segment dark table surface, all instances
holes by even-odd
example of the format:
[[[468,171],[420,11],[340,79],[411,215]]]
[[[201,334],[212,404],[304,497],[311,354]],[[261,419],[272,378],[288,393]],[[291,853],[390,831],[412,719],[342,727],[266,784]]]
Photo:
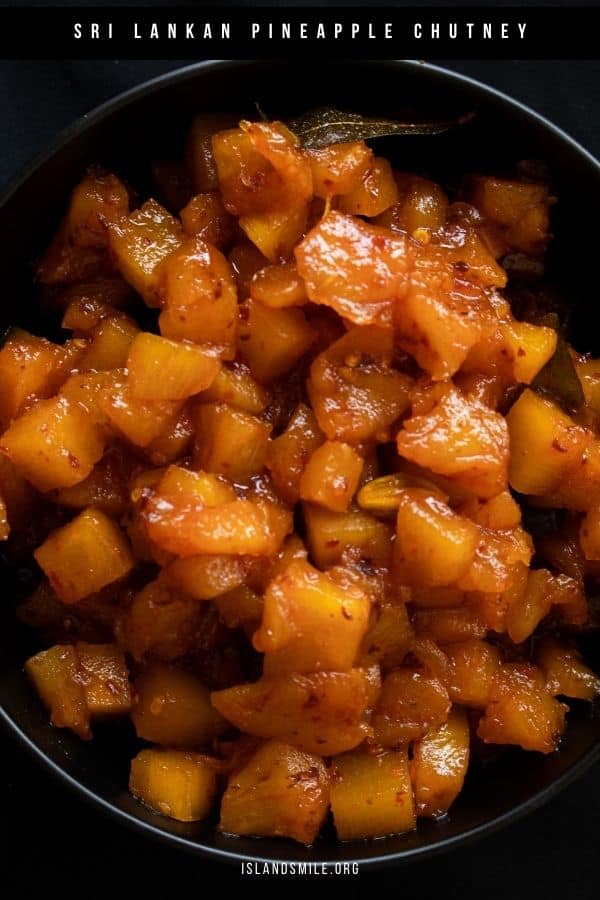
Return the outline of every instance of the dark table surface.
[[[6,898],[28,897],[49,887],[60,895],[125,896],[133,891],[141,898],[193,892],[216,882],[226,888],[303,891],[314,889],[304,878],[288,879],[284,886],[275,878],[241,878],[237,870],[211,864],[155,846],[106,819],[56,783],[4,734],[0,734],[0,819],[7,828],[0,856]],[[600,765],[596,767],[547,806],[504,831],[475,844],[428,861],[396,869],[350,877],[339,887],[348,900],[370,889],[394,889],[400,896],[463,898],[484,897],[488,900],[534,896],[580,900],[599,896],[596,882],[600,820]],[[0,121],[4,124],[0,152],[0,187],[67,124],[120,91],[179,65],[177,61],[31,62],[0,62]],[[594,154],[600,157],[600,62],[447,62],[443,64],[498,87],[534,108],[568,131]]]

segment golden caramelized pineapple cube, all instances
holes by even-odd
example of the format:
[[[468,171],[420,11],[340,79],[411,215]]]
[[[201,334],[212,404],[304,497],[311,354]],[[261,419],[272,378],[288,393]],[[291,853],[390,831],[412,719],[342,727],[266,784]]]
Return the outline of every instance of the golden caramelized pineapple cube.
[[[166,430],[162,432],[148,444],[144,448],[144,454],[151,463],[157,466],[162,466],[177,462],[190,454],[194,436],[194,430],[189,408],[184,405],[179,412],[177,416],[169,425]]]
[[[300,751],[295,747],[280,741],[268,741],[258,748],[242,768],[231,775],[222,799],[219,829],[226,834],[264,836],[290,837],[306,845],[313,843],[326,817],[329,804],[329,775],[321,758],[317,755]]]
[[[557,332],[551,328],[518,321],[512,319],[501,324],[501,330],[503,334],[505,346],[510,354],[514,379],[519,383],[530,384],[554,354],[558,340]]]
[[[185,206],[181,209],[180,216],[183,228],[188,236],[197,237],[219,248],[232,243],[237,233],[237,224],[234,217],[226,211],[218,191],[211,191],[194,195]]]
[[[244,566],[238,558],[231,556],[209,555],[197,555],[174,560],[164,569],[166,577],[185,593],[197,600],[211,600],[235,589],[243,583],[245,575]]]
[[[205,471],[224,475],[232,481],[244,481],[253,475],[259,474],[264,467],[271,428],[269,424],[252,415],[222,403],[202,404],[197,405],[193,414],[196,438],[193,459],[194,466]]]
[[[162,206],[154,200],[149,200],[128,216],[111,223],[108,230],[110,252],[121,275],[143,298],[150,307],[159,307],[159,265],[183,243],[184,237],[181,223]]]
[[[359,141],[343,142],[320,148],[306,150],[304,154],[310,165],[313,184],[313,192],[316,197],[326,198],[341,194],[347,195],[357,189],[371,167],[373,160],[373,151],[361,140]]]
[[[373,736],[374,744],[386,747],[394,747],[419,738],[432,728],[446,722],[451,706],[447,690],[437,677],[407,666],[392,671],[384,678],[378,700],[372,718]]]
[[[60,599],[67,604],[74,603],[127,575],[134,566],[134,560],[129,546],[123,534],[115,522],[99,509],[88,509],[66,525],[51,533],[44,543],[35,552],[35,557]]]
[[[60,728],[70,728],[82,739],[91,739],[90,722],[90,715],[83,686],[78,677],[78,655],[73,645],[55,645],[47,650],[42,651],[29,659],[25,665],[25,671],[31,680],[44,704],[50,712],[52,724]]]
[[[132,760],[129,784],[129,790],[137,799],[156,812],[178,821],[187,822],[199,821],[206,818],[212,810],[216,799],[217,789],[217,762],[208,757],[185,750],[144,749]]]
[[[309,300],[302,280],[294,262],[289,261],[276,265],[269,265],[257,271],[250,282],[250,295],[253,300],[269,308],[284,308],[305,305]]]
[[[353,187],[348,193],[344,192],[339,202],[339,208],[341,212],[372,218],[382,214],[398,200],[399,192],[391,165],[385,158],[377,157],[373,161],[357,186]]]
[[[566,449],[569,460],[567,469],[559,484],[548,493],[544,492],[536,498],[536,502],[550,508],[558,508],[584,512],[588,512],[600,504],[600,440],[592,436],[588,429],[580,429],[574,424],[568,427],[568,442],[560,443],[565,437],[565,429],[559,429],[559,446]]]
[[[83,373],[75,372],[68,377],[61,388],[58,396],[64,398],[84,411],[90,422],[94,423],[102,434],[109,439],[112,435],[108,418],[102,410],[100,404],[100,398],[105,389],[115,385],[115,373],[111,371],[105,372],[87,372]]]
[[[131,695],[128,670],[123,652],[116,644],[93,644],[80,641],[75,646],[78,662],[78,679],[83,688],[87,708],[92,718],[125,714],[131,710]]]
[[[360,481],[364,463],[362,458],[349,444],[333,441],[326,441],[313,452],[305,467],[300,479],[300,496],[303,500],[315,503],[335,512],[344,512],[348,508]]]
[[[107,251],[107,228],[128,214],[130,202],[129,193],[125,185],[114,175],[97,168],[90,168],[84,178],[73,190],[67,212],[59,228],[37,267],[37,279],[44,284],[57,284],[81,281],[111,271]]]
[[[131,603],[124,612],[118,624],[118,638],[121,645],[136,661],[142,660],[145,656],[169,662],[198,648],[205,616],[205,606],[184,594],[162,577],[151,582],[135,595]]]
[[[282,180],[272,164],[254,148],[249,136],[239,128],[231,128],[215,133],[212,138],[212,153],[215,163],[218,186],[227,211],[237,216],[267,211],[275,205],[282,186]]]
[[[254,647],[264,654],[264,675],[269,678],[296,673],[307,673],[321,671],[347,671],[354,665],[362,639],[367,629],[371,605],[368,596],[357,588],[348,586],[344,589],[304,560],[295,560],[271,582],[266,592],[261,627],[253,636]]]
[[[198,472],[175,465],[168,467],[164,473],[160,473],[157,483],[158,491],[168,497],[172,495],[181,498],[184,502],[193,503],[208,507],[214,507],[236,500],[236,494],[232,485],[226,478],[207,472]]]
[[[136,699],[132,712],[132,719],[138,737],[155,744],[174,748],[195,749],[210,745],[212,741],[228,730],[229,726],[210,703],[210,691],[197,676],[190,672],[160,663],[151,663],[134,681],[134,690]]]
[[[201,393],[200,401],[224,403],[231,407],[256,415],[264,411],[269,404],[271,397],[270,391],[254,379],[246,365],[241,362],[235,362],[229,365],[221,365],[211,385]]]
[[[488,627],[482,616],[478,615],[478,610],[464,605],[457,608],[446,608],[439,610],[433,608],[416,610],[413,616],[412,623],[416,633],[421,638],[425,638],[441,644],[450,644],[463,641],[470,638],[481,638],[487,633]]]
[[[470,732],[466,714],[461,708],[453,708],[445,723],[430,731],[415,743],[409,767],[417,815],[436,818],[445,814],[462,789],[469,761]]]
[[[312,177],[309,163],[297,148],[297,138],[280,122],[252,122],[242,121],[239,128],[220,132],[213,136],[212,148],[217,170],[218,180],[225,207],[229,212],[242,217],[262,213],[288,209],[308,201],[312,195]]]
[[[69,341],[62,345],[55,344],[44,338],[40,338],[20,329],[13,329],[0,351],[0,423],[5,427],[25,408],[28,402],[48,398],[57,391],[68,376],[70,370],[78,366],[85,351],[85,343],[81,341]]]
[[[218,373],[220,362],[200,347],[193,344],[174,341],[146,332],[140,332],[131,344],[126,364],[128,372],[128,381],[133,397],[150,401],[173,400],[183,400],[208,388]]]
[[[455,374],[466,360],[470,350],[483,340],[493,328],[494,322],[488,300],[482,288],[478,285],[457,276],[457,271],[451,260],[433,258],[429,260],[425,257],[412,274],[406,293],[394,307],[394,323],[398,345],[414,357],[420,367],[426,371],[434,381],[443,381]]]
[[[307,533],[307,541],[312,558],[319,568],[325,569],[338,563],[347,549],[357,550],[363,560],[376,566],[390,566],[392,557],[393,545],[393,531],[392,526],[358,509],[351,508],[343,513],[335,513],[318,506],[310,504],[303,504],[303,512]]]
[[[102,459],[97,463],[88,477],[74,485],[59,490],[52,498],[60,505],[75,509],[83,509],[94,506],[109,515],[118,518],[126,513],[129,502],[128,479],[130,472],[131,462],[126,455],[119,452],[118,447],[108,450]]]
[[[197,473],[172,466],[145,505],[142,516],[149,537],[160,547],[178,556],[187,557],[202,555],[231,555],[270,556],[277,552],[291,528],[291,516],[288,510],[268,500],[256,500],[236,499],[233,489],[222,477],[207,473]]]
[[[429,495],[424,489],[412,488],[402,492],[397,515],[395,555],[396,564],[401,582],[418,587],[438,587],[452,584],[465,574],[473,561],[480,539],[479,529],[474,523],[452,511],[448,505]]]
[[[270,471],[275,488],[284,501],[293,505],[300,497],[300,481],[307,461],[311,455],[322,443],[324,438],[311,408],[301,402],[294,410],[284,431],[269,443],[265,464]]]
[[[492,497],[506,489],[508,481],[509,451],[509,434],[505,419],[476,400],[465,398],[457,389],[450,387],[428,413],[416,415],[405,421],[397,436],[397,450],[402,457],[449,479],[450,483],[470,491],[483,498]],[[511,465],[514,458],[514,450],[511,456]]]
[[[147,447],[160,437],[168,433],[176,426],[184,401],[168,400],[142,400],[134,396],[125,370],[115,370],[98,392],[97,405],[111,427],[133,444],[143,448]]]
[[[475,205],[482,215],[500,228],[502,237],[510,248],[530,254],[542,254],[549,239],[549,209],[550,197],[547,184],[531,181],[522,181],[479,175],[468,177],[466,185],[466,195]]]
[[[210,508],[184,507],[179,515],[175,505],[173,510],[159,510],[158,514],[149,509],[146,518],[148,532],[158,545],[177,555],[186,557],[201,554],[263,556],[273,555],[280,547],[285,537],[292,529],[291,515],[288,510],[269,501],[252,501],[242,499]]]
[[[412,235],[420,229],[427,229],[431,232],[435,232],[445,224],[448,207],[448,198],[441,187],[434,182],[413,174],[396,172],[395,177],[399,193],[399,200],[377,217],[375,224],[395,230],[404,231]]]
[[[506,629],[512,641],[517,644],[527,639],[535,630],[539,624],[548,614],[554,605],[574,604],[583,590],[578,580],[562,574],[554,576],[546,569],[529,570],[525,589],[511,604],[506,615]]]
[[[319,426],[328,438],[353,444],[374,439],[384,441],[387,430],[409,407],[409,391],[413,383],[412,378],[390,367],[394,351],[392,330],[370,326],[354,328],[329,346],[312,363],[307,388],[309,398]]]
[[[407,752],[405,748],[374,754],[361,749],[335,757],[331,764],[331,787],[330,798],[336,832],[341,841],[380,837],[412,831],[416,827],[415,812]]]
[[[550,493],[559,486],[570,470],[575,468],[583,456],[591,437],[590,433],[578,425],[552,401],[527,388],[512,406],[506,418],[510,437],[511,450],[509,472],[511,486],[520,493],[542,495]]]
[[[255,683],[238,685],[211,694],[212,703],[221,714],[239,730],[258,737],[285,741],[307,752],[328,756],[352,749],[363,741],[367,732],[363,716],[370,705],[371,694],[367,671],[354,669],[347,672],[323,672],[305,675],[292,675],[275,679],[263,679]]]
[[[594,700],[600,692],[600,678],[581,660],[581,655],[571,643],[562,643],[550,635],[545,635],[540,641],[536,649],[536,662],[542,671],[546,680],[546,689],[554,696],[560,695],[565,697],[586,700]]]
[[[448,663],[448,691],[452,702],[464,706],[482,709],[488,705],[495,677],[501,665],[501,655],[498,649],[485,641],[477,639],[468,639],[443,647]]]
[[[529,566],[533,553],[533,542],[531,537],[521,526],[501,531],[491,529],[480,529],[480,541],[477,547],[473,561],[467,572],[457,582],[457,587],[463,591],[503,592],[514,586],[520,579],[524,569]]]
[[[411,249],[406,235],[374,226],[354,217],[332,210],[311,230],[295,250],[295,258],[299,273],[305,283],[308,296],[312,302],[328,306],[356,325],[369,325],[392,326],[393,302],[406,293],[411,262],[410,257]]]
[[[58,644],[31,657],[25,665],[25,670],[51,714],[51,721],[55,726],[69,728],[85,740],[91,737],[90,720],[128,714],[131,707],[131,696],[128,673],[123,653],[115,644],[92,644],[80,641],[73,645]]]
[[[234,358],[238,316],[237,291],[231,266],[219,250],[199,237],[189,239],[166,260],[161,269],[161,289],[164,302],[158,325],[163,336],[175,340],[186,340],[197,343],[214,345],[225,359]]]
[[[292,255],[294,248],[305,232],[308,219],[308,207],[305,203],[285,210],[266,212],[243,216],[239,220],[239,225],[248,238],[271,263],[285,262]]]
[[[307,320],[302,310],[294,308],[269,308],[250,300],[244,309],[239,329],[238,346],[254,377],[261,383],[266,383],[282,376],[292,369],[310,348],[317,337],[317,333]]]
[[[85,479],[104,453],[104,439],[98,427],[82,407],[59,395],[53,399],[43,400],[14,420],[0,439],[0,452],[6,454],[20,474],[42,492],[71,486]]]
[[[472,496],[466,498],[464,502],[458,507],[458,512],[484,528],[502,531],[516,528],[521,524],[521,508],[508,490],[486,500]]]
[[[363,638],[361,652],[366,660],[380,662],[383,668],[390,668],[400,665],[411,648],[414,636],[405,604],[388,604],[382,605],[376,604],[372,610],[369,626]]]
[[[132,343],[139,331],[138,325],[124,315],[114,316],[104,317],[86,336],[89,340],[88,346],[77,366],[78,372],[95,371],[108,371],[126,366],[129,351]]]
[[[66,306],[61,324],[61,328],[77,332],[83,332],[86,337],[88,332],[93,331],[104,319],[122,317],[128,319],[125,313],[121,311],[119,307],[112,305],[110,291],[107,292],[108,299],[104,299],[102,288],[96,290],[88,290],[84,285],[80,293],[76,292],[75,287],[66,292],[67,307]],[[91,282],[90,288],[95,283]]]
[[[544,677],[540,669],[530,663],[507,663],[502,666],[495,679],[490,702],[478,724],[477,734],[484,742],[517,745],[526,750],[550,753],[557,749],[565,724],[566,706],[556,700],[547,690]]]

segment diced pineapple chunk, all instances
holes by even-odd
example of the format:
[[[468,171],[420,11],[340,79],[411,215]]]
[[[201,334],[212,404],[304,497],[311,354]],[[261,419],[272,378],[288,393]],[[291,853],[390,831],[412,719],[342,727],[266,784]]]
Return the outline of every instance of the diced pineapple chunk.
[[[410,773],[416,807],[418,816],[437,817],[445,814],[462,789],[469,760],[470,731],[465,711],[455,707],[451,712],[447,721],[421,738],[413,747],[413,755],[410,764]]]
[[[127,360],[128,380],[132,395],[136,398],[154,401],[167,400],[183,400],[208,388],[218,373],[219,361],[196,345],[169,340],[147,332],[140,332],[132,343]]]
[[[125,714],[131,710],[131,695],[128,671],[122,650],[116,644],[95,644],[79,642],[75,646],[78,662],[78,681],[82,685],[88,710],[92,718]]]
[[[479,530],[476,525],[467,519],[454,513],[448,506],[422,489],[415,488],[405,490],[402,494],[397,516],[396,533],[396,560],[402,582],[416,586],[435,587],[452,584],[465,574],[473,561],[480,538]]]
[[[347,672],[337,673],[327,672],[304,675],[293,675],[276,679],[266,679],[250,684],[243,684],[212,693],[212,703],[224,717],[243,732],[267,739],[272,738],[288,742],[308,752],[326,756],[337,754],[353,748],[362,742],[366,735],[364,715],[370,701],[368,677],[363,670],[354,669]]]
[[[90,716],[83,687],[78,678],[78,658],[75,648],[70,645],[57,645],[30,658],[25,665],[25,671],[35,686],[44,704],[50,711],[52,724],[61,728],[69,728],[85,740],[91,738],[90,723]]]
[[[6,454],[19,472],[39,490],[44,491],[71,486],[85,479],[103,454],[104,440],[97,426],[80,406],[62,397],[42,401],[13,421],[0,440],[0,451]]]
[[[297,672],[344,671],[352,668],[369,621],[370,605],[368,597],[358,589],[349,586],[343,589],[304,560],[296,560],[271,582],[265,595],[262,623],[253,640],[254,647],[264,654],[264,675],[270,678]]]
[[[570,469],[575,468],[589,442],[589,436],[586,430],[577,425],[550,400],[526,389],[512,406],[506,418],[510,437],[510,459],[509,468],[510,484],[515,490],[525,494],[546,494],[558,487]]]
[[[233,481],[243,481],[254,475],[259,474],[264,466],[271,428],[269,424],[245,412],[220,403],[198,405],[193,414],[196,436],[193,464],[199,469],[224,475]]]
[[[358,486],[363,468],[363,459],[350,445],[339,442],[327,441],[314,451],[306,465],[300,479],[300,495],[301,499],[319,504],[335,512],[345,512],[349,505]]]
[[[218,348],[225,359],[233,358],[238,316],[237,293],[232,270],[228,262],[218,249],[198,237],[188,240],[165,261],[161,271],[164,305],[159,320],[161,335],[174,340],[188,340],[196,343],[211,344]]]
[[[136,700],[132,713],[132,718],[138,737],[153,743],[169,747],[194,749],[209,745],[213,739],[223,734],[230,727],[211,704],[209,691],[198,677],[191,673],[159,663],[152,663],[134,682]]]
[[[134,565],[134,560],[129,546],[119,527],[104,513],[96,509],[88,509],[75,518],[72,522],[53,532],[35,552],[35,558],[63,603],[74,603],[127,575]]]
[[[182,822],[198,821],[207,817],[213,808],[217,791],[216,775],[217,763],[208,757],[190,751],[158,749],[147,749],[141,751],[132,761],[129,788],[134,796],[156,812]]]
[[[331,804],[337,835],[343,841],[380,837],[412,831],[416,825],[414,804],[406,748],[374,755],[360,749],[337,757],[332,761],[331,792]]]
[[[231,776],[222,801],[219,829],[226,834],[289,837],[307,845],[311,844],[317,835],[327,813],[329,797],[329,776],[321,758],[279,741],[268,741],[256,751],[242,769]]]
[[[255,301],[249,301],[244,311],[240,325],[238,341],[241,354],[248,364],[253,375],[259,382],[266,383],[282,376],[291,369],[309,349],[317,337],[317,333],[309,323],[301,309],[293,308],[268,308]]]
[[[159,265],[182,244],[184,237],[181,225],[167,210],[154,200],[148,200],[144,205],[119,221],[111,223],[109,230],[109,246],[117,266],[123,277],[144,299],[148,305],[154,307],[159,306]]]

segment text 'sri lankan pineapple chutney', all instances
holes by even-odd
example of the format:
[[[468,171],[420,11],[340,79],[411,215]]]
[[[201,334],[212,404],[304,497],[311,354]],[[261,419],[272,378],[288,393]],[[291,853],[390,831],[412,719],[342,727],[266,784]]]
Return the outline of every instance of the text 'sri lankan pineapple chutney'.
[[[471,756],[490,743],[545,753],[556,751],[565,726],[566,698],[593,699],[600,681],[582,662],[572,639],[590,620],[586,589],[600,573],[600,360],[579,357],[565,345],[540,289],[513,287],[542,272],[552,197],[530,164],[513,179],[469,175],[453,202],[433,181],[394,169],[361,140],[308,149],[282,124],[202,116],[193,121],[185,164],[161,163],[153,167],[159,199],[141,203],[117,176],[92,168],[74,191],[65,217],[37,269],[45,309],[70,335],[59,344],[14,328],[0,352],[0,528],[13,561],[35,556],[40,582],[17,609],[20,620],[41,630],[47,647],[24,666],[55,724],[88,739],[97,719],[129,715],[143,746],[131,765],[130,789],[146,806],[181,821],[216,815],[224,833],[315,840],[330,810],[341,841],[414,830],[417,818],[442,816],[461,790]],[[544,387],[544,375],[558,360],[582,397],[575,409]],[[526,522],[545,516],[555,527],[528,531]]]

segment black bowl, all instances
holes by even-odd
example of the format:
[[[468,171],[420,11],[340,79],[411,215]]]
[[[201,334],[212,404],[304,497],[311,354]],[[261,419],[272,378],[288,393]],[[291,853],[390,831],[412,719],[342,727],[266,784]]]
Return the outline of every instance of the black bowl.
[[[581,350],[594,351],[589,325],[594,306],[596,214],[600,204],[600,164],[564,133],[528,109],[493,90],[454,73],[414,62],[356,62],[220,61],[195,65],[159,78],[118,97],[76,123],[10,187],[0,204],[1,259],[0,276],[4,297],[4,319],[36,329],[42,327],[37,311],[31,264],[47,240],[65,205],[66,197],[89,163],[99,162],[130,178],[142,194],[149,189],[148,160],[179,153],[191,115],[202,110],[233,110],[249,116],[256,115],[255,102],[271,117],[285,117],[318,105],[335,105],[365,112],[442,118],[475,110],[476,116],[470,123],[436,137],[383,140],[381,149],[404,168],[431,174],[451,186],[467,171],[507,171],[521,158],[539,158],[548,162],[558,203],[554,223],[556,238],[550,256],[551,271],[572,309],[575,342]],[[463,791],[446,819],[422,823],[415,833],[368,842],[340,843],[326,835],[308,849],[284,840],[224,837],[216,831],[213,823],[180,824],[152,814],[127,794],[128,764],[136,746],[128,729],[101,729],[96,740],[89,744],[48,725],[47,716],[22,673],[23,661],[37,649],[34,635],[19,626],[8,598],[18,596],[18,573],[6,572],[1,634],[0,697],[3,718],[15,738],[70,787],[101,809],[149,836],[213,859],[237,861],[242,859],[341,863],[353,861],[372,866],[417,859],[492,831],[543,803],[600,756],[600,722],[585,704],[573,706],[562,750],[549,756],[510,751],[470,773]],[[600,669],[600,642],[591,637],[585,649],[590,663]]]

